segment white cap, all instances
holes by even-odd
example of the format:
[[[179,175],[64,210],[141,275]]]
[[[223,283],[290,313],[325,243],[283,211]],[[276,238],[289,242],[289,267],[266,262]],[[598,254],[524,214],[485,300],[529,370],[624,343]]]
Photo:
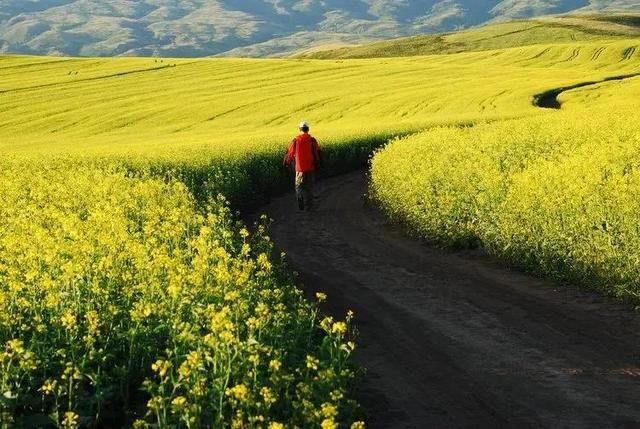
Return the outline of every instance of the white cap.
[[[307,121],[303,121],[299,124],[299,128],[301,129],[306,128],[310,128],[309,123]]]

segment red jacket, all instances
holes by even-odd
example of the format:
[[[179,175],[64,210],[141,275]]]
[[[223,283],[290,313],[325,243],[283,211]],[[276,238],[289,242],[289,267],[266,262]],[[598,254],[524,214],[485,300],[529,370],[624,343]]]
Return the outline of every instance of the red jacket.
[[[296,172],[312,172],[317,169],[320,159],[320,148],[315,138],[306,132],[293,139],[284,160],[285,165],[290,165],[295,157],[296,165]]]

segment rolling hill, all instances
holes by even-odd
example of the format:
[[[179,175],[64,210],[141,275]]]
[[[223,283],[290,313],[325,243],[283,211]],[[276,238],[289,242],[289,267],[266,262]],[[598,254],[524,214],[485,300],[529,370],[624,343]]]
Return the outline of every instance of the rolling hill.
[[[614,41],[602,40],[517,47],[489,51],[405,58],[323,61],[300,59],[179,59],[170,61],[150,58],[85,59],[0,56],[0,97],[3,101],[3,120],[0,124],[0,149],[3,153],[41,148],[85,153],[94,151],[123,154],[134,152],[161,158],[170,157],[207,159],[211,154],[258,152],[265,140],[277,144],[288,139],[292,125],[305,118],[315,124],[314,129],[331,141],[352,141],[378,133],[386,135],[431,125],[465,122],[540,113],[532,104],[534,95],[550,89],[637,72],[638,59],[638,38]]]
[[[569,15],[512,21],[488,25],[462,31],[429,35],[423,35],[382,41],[353,46],[320,46],[299,52],[296,56],[303,58],[332,59],[390,57],[456,53],[468,51],[477,51],[549,43],[564,43],[604,39],[616,39],[640,36],[640,15],[625,13],[615,14],[589,14]]]
[[[519,0],[433,0],[423,1],[359,0],[347,3],[334,0],[258,0],[247,2],[236,0],[113,0],[0,0],[0,52],[78,56],[209,56],[221,54],[240,56],[281,56],[319,45],[356,44],[384,39],[465,28],[490,22],[583,10],[612,11],[631,11],[640,9],[640,2],[633,0],[538,0],[534,2]]]

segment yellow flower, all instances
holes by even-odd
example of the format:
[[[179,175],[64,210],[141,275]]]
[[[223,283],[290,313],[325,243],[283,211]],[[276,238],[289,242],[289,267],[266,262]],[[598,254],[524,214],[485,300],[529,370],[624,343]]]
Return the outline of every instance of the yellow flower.
[[[133,320],[137,322],[141,322],[148,318],[152,315],[154,311],[154,307],[152,304],[144,302],[137,302],[131,312],[131,316]]]
[[[149,426],[149,424],[143,420],[139,419],[133,423],[133,429],[147,429]]]
[[[324,419],[321,424],[321,428],[324,429],[336,429],[339,427],[338,426],[333,419]]]
[[[334,321],[333,317],[328,316],[328,317],[323,318],[321,322],[320,323],[320,327],[326,332],[331,332],[332,324],[333,326]]]
[[[172,400],[171,404],[174,411],[180,410],[180,409],[184,408],[187,403],[187,402],[186,398],[182,396],[178,396]]]
[[[82,378],[82,374],[79,367],[78,367],[71,362],[67,362],[65,369],[62,374],[61,378],[63,379],[61,380],[81,380]]]
[[[234,341],[235,337],[235,336],[232,331],[226,330],[220,333],[220,338],[223,342],[227,343],[231,343]]]
[[[19,366],[22,370],[27,371],[32,371],[36,369],[37,365],[36,358],[34,353],[30,351],[24,351],[21,357],[19,362]]]
[[[231,291],[226,293],[224,298],[226,302],[227,301],[234,302],[238,300],[240,297],[240,293],[239,295],[238,291]]]
[[[201,354],[196,351],[191,351],[187,356],[185,361],[181,365],[178,370],[179,373],[182,377],[187,378],[191,375],[193,370],[198,370],[201,364],[201,360],[202,358]]]
[[[251,251],[251,246],[249,246],[249,243],[245,243],[242,246],[241,250],[240,248],[240,254],[243,256],[249,256],[249,254]]]
[[[258,256],[257,261],[258,265],[265,271],[269,272],[272,269],[272,265],[267,254],[263,253],[262,253]]]
[[[167,290],[169,295],[173,298],[178,298],[181,293],[183,289],[181,283],[177,282],[171,282],[168,287]]]
[[[7,342],[6,345],[7,352],[12,355],[20,356],[21,355],[25,352],[24,344],[22,340],[16,339],[12,339]]]
[[[335,406],[329,403],[323,403],[321,407],[321,411],[322,415],[326,418],[334,418],[336,417],[338,412]]]
[[[313,356],[307,355],[306,360],[306,366],[308,369],[317,370],[318,368],[319,360]]]
[[[249,392],[248,388],[243,384],[240,384],[226,390],[226,395],[235,399],[241,402],[245,402],[248,398]]]
[[[163,405],[163,398],[157,396],[153,396],[147,403],[147,407],[151,410],[152,410],[156,411],[161,409]]]
[[[246,321],[245,323],[247,327],[251,330],[255,330],[256,329],[261,325],[261,321],[258,318],[254,317],[249,317]]]
[[[334,334],[343,335],[347,332],[347,327],[346,323],[342,322],[335,322],[332,327],[332,331]]]
[[[70,429],[79,427],[79,416],[75,413],[71,411],[67,411],[64,415],[62,422],[62,427],[66,429]]]
[[[266,405],[270,405],[276,402],[276,398],[272,391],[267,387],[263,387],[260,392]]]
[[[88,329],[91,334],[97,334],[99,329],[99,317],[97,312],[93,310],[87,312],[85,316],[86,322],[87,320]]]
[[[62,324],[66,329],[71,330],[75,329],[76,325],[76,318],[74,314],[69,309],[60,319]]]
[[[353,423],[352,424],[350,428],[351,429],[365,429],[365,423],[361,421],[357,421]]]
[[[327,297],[326,293],[318,292],[316,294],[316,297],[319,302],[323,302],[326,301]]]
[[[45,395],[49,395],[54,393],[55,390],[57,385],[57,381],[55,380],[49,379],[45,381],[45,382],[39,390]]]
[[[277,422],[271,422],[268,427],[268,429],[285,429],[285,428],[284,424]]]
[[[152,370],[157,373],[160,377],[164,377],[169,369],[171,368],[172,364],[171,362],[159,359],[153,364],[152,365]]]
[[[330,393],[331,400],[336,401],[336,402],[340,400],[344,397],[344,394],[339,390],[335,390]]]
[[[275,372],[279,371],[282,365],[282,364],[279,360],[275,359],[274,359],[270,361],[269,365],[270,371],[271,369],[274,373]]]

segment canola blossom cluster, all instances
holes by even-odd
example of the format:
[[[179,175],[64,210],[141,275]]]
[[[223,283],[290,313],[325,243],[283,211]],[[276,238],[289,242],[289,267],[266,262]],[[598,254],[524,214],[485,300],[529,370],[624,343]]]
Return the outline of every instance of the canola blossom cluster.
[[[640,82],[636,82],[624,95],[618,86],[602,89],[603,101],[589,108],[572,105],[576,96],[567,98],[568,110],[529,118],[491,123],[468,128],[439,128],[409,138],[397,140],[376,155],[372,162],[372,194],[390,217],[406,224],[421,237],[454,246],[482,246],[489,252],[517,265],[555,279],[598,288],[607,293],[635,300],[640,298],[640,131],[637,126],[640,120],[634,94],[640,94]],[[604,94],[617,96],[605,99]]]
[[[0,427],[186,427],[280,428],[299,427],[364,427],[353,419],[354,405],[347,394],[355,373],[349,359],[356,345],[351,340],[351,314],[343,321],[319,317],[317,304],[305,300],[290,274],[272,257],[272,244],[266,235],[266,219],[259,223],[252,235],[235,219],[223,198],[213,199],[203,208],[181,182],[131,174],[118,168],[50,160],[4,161],[0,173],[0,336]]]

